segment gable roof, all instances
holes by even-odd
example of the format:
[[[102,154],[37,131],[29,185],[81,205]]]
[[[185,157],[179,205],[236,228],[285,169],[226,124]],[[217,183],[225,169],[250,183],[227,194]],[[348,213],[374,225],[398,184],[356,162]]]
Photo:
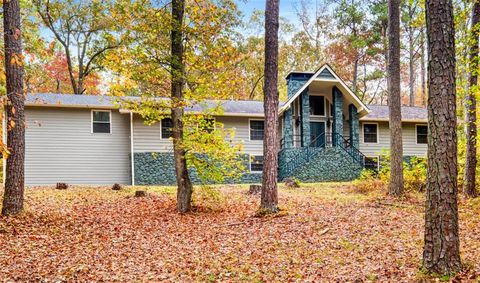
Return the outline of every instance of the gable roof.
[[[402,119],[403,122],[428,122],[428,112],[426,108],[422,107],[403,106],[401,107]],[[360,121],[389,121],[390,117],[389,116],[389,107],[385,105],[369,105],[369,108],[371,111],[367,116],[360,118]]]
[[[123,100],[137,100],[141,98],[129,96],[125,97],[118,97],[98,95],[83,95],[65,94],[43,93],[39,93],[37,94],[27,94],[25,104],[28,106],[42,106],[53,107],[76,108],[120,109],[119,104],[123,98]],[[187,112],[201,112],[207,109],[211,109],[221,105],[225,116],[257,116],[262,117],[264,112],[263,101],[241,100],[206,100],[186,109]],[[166,98],[158,98],[162,100]]]
[[[40,93],[38,94],[27,94],[25,102],[26,106],[38,106],[72,108],[105,109],[119,109],[118,104],[118,97],[95,95],[82,95],[64,94]],[[241,100],[208,100],[195,105],[186,109],[187,112],[201,112],[206,109],[213,108],[219,105],[223,106],[224,116],[235,116],[264,117],[263,101]],[[426,122],[428,118],[427,108],[419,107],[402,106],[402,121],[409,122]],[[361,118],[360,121],[389,121],[389,110],[388,106],[382,105],[368,105],[370,113]],[[139,99],[139,97],[133,97],[120,97],[123,99]],[[281,102],[279,107],[284,106]]]
[[[309,79],[301,88],[299,88],[293,96],[289,98],[287,102],[280,108],[279,112],[280,114],[287,109],[295,100],[312,82],[316,80],[323,81],[337,82],[347,91],[343,94],[352,99],[356,104],[359,113],[367,114],[370,112],[368,107],[361,101],[345,83],[334,71],[329,64],[324,64],[318,69],[313,74]],[[297,73],[301,73],[307,75],[312,74],[311,72],[294,72]],[[290,74],[286,77],[288,78]]]

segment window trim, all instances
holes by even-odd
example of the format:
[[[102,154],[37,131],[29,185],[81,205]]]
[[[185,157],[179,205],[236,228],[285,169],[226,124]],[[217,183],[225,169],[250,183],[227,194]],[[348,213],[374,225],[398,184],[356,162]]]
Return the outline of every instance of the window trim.
[[[415,133],[416,141],[416,145],[428,145],[428,124],[415,124]],[[426,126],[427,128],[427,143],[418,143],[418,126]]]
[[[110,110],[92,109],[91,112],[91,134],[111,134],[113,133],[112,128],[113,121],[112,118],[112,111]],[[95,112],[108,112],[109,114],[109,121],[110,129],[109,133],[95,133],[93,130],[93,123],[94,125],[93,114]]]
[[[362,142],[365,144],[379,144],[379,123],[369,122],[367,123],[362,123]],[[376,138],[377,142],[365,142],[365,125],[376,125],[377,129],[376,134]]]
[[[163,138],[162,135],[162,121],[165,119],[172,119],[170,118],[166,117],[161,119],[160,120],[159,124],[160,130],[160,140],[168,140],[171,138]],[[173,120],[172,122],[172,135],[173,133]]]
[[[264,165],[262,162],[262,170],[260,171],[252,171],[251,167],[252,163],[252,159],[255,157],[262,156],[263,159],[263,155],[261,155],[249,154],[249,173],[256,174],[262,174],[263,172],[263,165]]]
[[[248,124],[249,140],[249,141],[256,142],[263,142],[264,140],[265,139],[259,140],[252,140],[251,133],[251,121],[262,121],[264,124],[264,132],[265,130],[265,120],[263,119],[249,119]]]
[[[324,118],[328,116],[327,113],[327,100],[326,95],[321,94],[319,95],[309,95],[309,108],[311,109],[310,101],[310,97],[323,97],[324,101],[324,115],[315,115],[311,114],[308,116],[313,117],[320,117]]]
[[[364,156],[364,163],[364,165],[366,160],[365,159],[369,158],[370,159],[377,158],[377,171],[381,170],[380,169],[380,156],[376,155],[378,156]]]

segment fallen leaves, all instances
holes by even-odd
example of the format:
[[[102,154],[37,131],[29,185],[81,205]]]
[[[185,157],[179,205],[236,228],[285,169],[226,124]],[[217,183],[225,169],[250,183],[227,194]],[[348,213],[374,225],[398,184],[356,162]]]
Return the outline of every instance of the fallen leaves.
[[[64,192],[45,187],[26,191],[27,212],[18,217],[0,217],[0,278],[5,281],[225,281],[261,281],[265,282],[318,281],[335,282],[374,281],[407,282],[417,280],[423,242],[423,210],[416,205],[423,200],[418,194],[402,202],[357,194],[342,185],[316,185],[294,190],[280,189],[280,203],[284,211],[280,217],[253,217],[258,208],[258,197],[245,195],[246,187],[230,186],[221,189],[222,203],[219,209],[205,209],[205,200],[199,201],[194,213],[183,215],[176,214],[174,188],[145,188],[149,196],[142,198],[132,198],[136,189],[130,188],[114,192],[108,188],[70,188]],[[461,217],[462,255],[465,262],[471,263],[471,269],[462,277],[464,281],[473,281],[480,271],[480,225],[479,221],[480,206],[474,201],[460,204]],[[371,205],[376,202],[390,205]]]

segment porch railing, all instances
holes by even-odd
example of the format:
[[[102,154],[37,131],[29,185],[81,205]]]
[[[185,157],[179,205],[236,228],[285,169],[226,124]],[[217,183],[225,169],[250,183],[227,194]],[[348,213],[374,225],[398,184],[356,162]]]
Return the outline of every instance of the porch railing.
[[[280,181],[292,174],[297,168],[313,159],[315,157],[325,148],[325,142],[318,144],[321,140],[325,141],[325,133],[322,133],[313,140],[310,143],[307,147],[303,147],[299,148],[300,152],[287,162],[279,166],[279,175]]]
[[[355,162],[359,164],[363,167],[365,166],[365,156],[352,144],[350,140],[337,133],[329,134],[322,133],[310,142],[309,146],[298,148],[300,151],[288,161],[284,164],[280,164],[279,169],[279,178],[282,180],[288,177],[297,169],[314,158],[319,154],[327,147],[337,147],[343,149],[353,160]]]
[[[337,146],[341,148],[345,151],[351,156],[354,161],[358,163],[363,167],[365,166],[365,155],[351,143],[351,140],[345,138],[341,135],[335,132],[334,136],[334,140]]]
[[[302,145],[302,136],[300,135],[291,135],[292,139],[293,147],[301,147]],[[280,141],[280,149],[286,148],[285,147],[285,137],[282,137]]]

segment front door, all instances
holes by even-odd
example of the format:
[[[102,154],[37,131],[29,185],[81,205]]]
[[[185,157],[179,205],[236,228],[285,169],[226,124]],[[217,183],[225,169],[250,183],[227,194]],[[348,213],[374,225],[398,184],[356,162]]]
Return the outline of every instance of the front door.
[[[310,122],[311,141],[313,147],[324,147],[325,145],[325,122]]]

